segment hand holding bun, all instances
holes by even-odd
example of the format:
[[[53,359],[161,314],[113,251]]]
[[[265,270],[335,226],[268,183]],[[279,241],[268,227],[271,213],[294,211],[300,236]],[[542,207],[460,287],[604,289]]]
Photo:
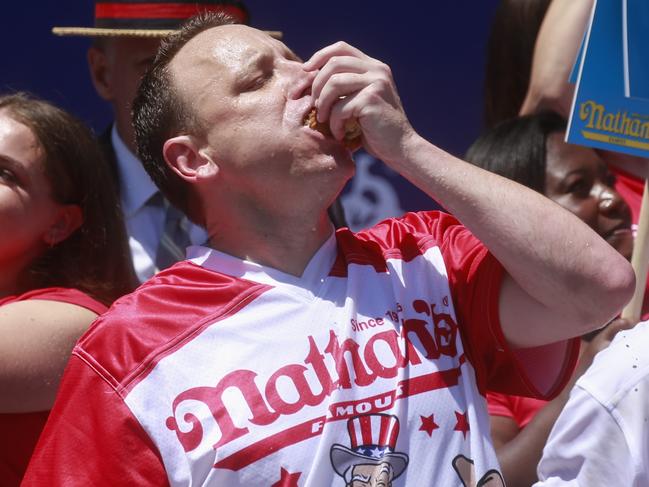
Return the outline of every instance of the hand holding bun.
[[[344,124],[344,130],[345,132],[343,140],[344,145],[350,150],[354,150],[358,148],[362,145],[361,141],[362,133],[361,127],[356,119],[347,119]],[[330,137],[332,136],[332,134],[328,123],[322,123],[317,121],[317,110],[314,106],[308,114],[306,118],[305,123],[308,127]]]
[[[310,95],[318,110],[318,116],[322,120],[326,120],[336,139],[353,140],[347,146],[357,143],[359,139],[355,139],[353,126],[349,126],[349,119],[361,125],[362,133],[360,138],[362,146],[367,153],[384,162],[399,173],[402,169],[399,165],[403,162],[409,160],[411,155],[408,146],[421,138],[412,127],[405,113],[394,82],[390,68],[384,63],[368,56],[361,51],[341,41],[321,49],[302,65],[303,70],[313,77]],[[344,136],[346,129],[348,134]]]

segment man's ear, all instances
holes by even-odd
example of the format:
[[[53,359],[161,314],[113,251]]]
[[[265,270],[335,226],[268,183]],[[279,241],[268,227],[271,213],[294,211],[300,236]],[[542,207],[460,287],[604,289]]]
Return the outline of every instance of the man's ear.
[[[163,147],[163,157],[172,170],[179,176],[187,181],[198,182],[202,179],[211,177],[218,174],[219,168],[217,164],[209,154],[199,146],[195,137],[188,135],[180,135],[167,140]]]
[[[92,46],[88,49],[87,56],[91,78],[95,88],[100,97],[107,101],[112,101],[113,97],[110,68],[106,52],[98,47]]]
[[[46,231],[43,236],[44,242],[49,246],[53,246],[66,239],[83,224],[83,213],[79,205],[72,204],[60,205],[55,218],[51,225]]]

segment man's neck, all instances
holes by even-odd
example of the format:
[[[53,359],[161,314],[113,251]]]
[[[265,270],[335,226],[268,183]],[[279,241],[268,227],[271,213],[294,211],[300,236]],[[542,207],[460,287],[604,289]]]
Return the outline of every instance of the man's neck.
[[[298,277],[302,275],[306,267],[314,255],[332,233],[334,228],[325,210],[316,218],[308,219],[301,216],[290,219],[285,217],[275,218],[269,215],[259,215],[259,218],[247,219],[231,219],[227,222],[221,222],[212,225],[208,224],[208,232],[210,236],[210,246],[227,254],[257,263]]]

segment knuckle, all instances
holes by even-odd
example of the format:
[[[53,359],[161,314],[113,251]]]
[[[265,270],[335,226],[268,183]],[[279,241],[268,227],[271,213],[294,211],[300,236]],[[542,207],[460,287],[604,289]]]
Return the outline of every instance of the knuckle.
[[[341,62],[341,58],[338,56],[334,56],[329,60],[329,64],[332,68],[336,68],[340,66]]]
[[[336,88],[340,87],[343,83],[343,75],[339,73],[336,73],[331,76],[329,80],[329,83],[332,88]]]
[[[382,78],[380,78],[375,84],[376,89],[379,90],[383,90],[388,89],[391,85],[391,84],[390,80]]]
[[[379,61],[377,68],[380,73],[389,78],[393,77],[392,76],[392,72],[391,69],[387,64],[380,62]]]
[[[371,99],[373,99],[380,98],[383,90],[382,88],[384,88],[378,83],[373,83],[367,87],[366,91],[366,95]]]

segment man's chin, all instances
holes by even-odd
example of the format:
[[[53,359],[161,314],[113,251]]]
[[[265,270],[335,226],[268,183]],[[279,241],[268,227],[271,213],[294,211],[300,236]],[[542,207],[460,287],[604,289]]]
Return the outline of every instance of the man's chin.
[[[326,171],[342,171],[349,174],[347,178],[352,177],[355,171],[355,161],[351,152],[341,144],[335,141],[319,144],[318,150],[317,154],[305,155],[305,159],[312,161],[305,165],[312,167],[312,170],[317,171],[325,170]]]

